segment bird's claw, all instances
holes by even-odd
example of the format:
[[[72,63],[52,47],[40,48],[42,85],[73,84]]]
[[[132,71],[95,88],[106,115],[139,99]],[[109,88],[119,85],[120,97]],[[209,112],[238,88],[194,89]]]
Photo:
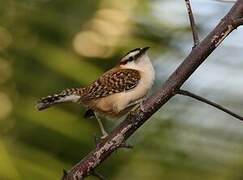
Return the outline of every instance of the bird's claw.
[[[108,137],[108,133],[103,134],[102,136],[94,135],[94,140],[96,147],[97,147],[99,143],[103,140]]]

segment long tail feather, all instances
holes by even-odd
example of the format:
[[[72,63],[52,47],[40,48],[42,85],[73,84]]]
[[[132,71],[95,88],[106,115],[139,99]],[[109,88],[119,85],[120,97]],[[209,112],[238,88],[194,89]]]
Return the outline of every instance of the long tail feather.
[[[39,111],[43,110],[52,106],[53,105],[66,102],[78,102],[81,97],[82,91],[82,89],[74,88],[73,89],[69,89],[65,90],[58,94],[50,95],[46,97],[42,98],[37,102],[36,107]]]

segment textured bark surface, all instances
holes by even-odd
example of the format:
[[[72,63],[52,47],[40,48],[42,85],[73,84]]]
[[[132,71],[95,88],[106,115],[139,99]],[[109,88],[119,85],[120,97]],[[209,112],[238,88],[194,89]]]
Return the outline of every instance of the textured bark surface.
[[[158,91],[151,96],[144,102],[142,106],[131,113],[128,116],[119,126],[115,128],[107,138],[98,143],[96,148],[87,155],[62,177],[63,180],[79,180],[83,179],[88,176],[93,174],[95,168],[103,162],[107,158],[117,149],[142,125],[160,108],[170,99],[175,95],[183,84],[191,75],[206,59],[217,47],[231,32],[243,23],[243,0],[238,0],[227,14],[211,32],[208,36],[201,41],[196,47],[194,47],[190,53],[174,72],[171,75],[168,79],[158,90]]]

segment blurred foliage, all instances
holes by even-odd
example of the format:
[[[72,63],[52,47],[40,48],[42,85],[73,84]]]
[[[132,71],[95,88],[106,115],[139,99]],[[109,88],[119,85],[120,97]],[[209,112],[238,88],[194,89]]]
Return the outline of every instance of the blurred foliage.
[[[85,0],[74,0],[70,1],[58,0],[0,0],[0,136],[0,179],[7,180],[19,180],[23,179],[48,180],[59,179],[62,175],[62,169],[68,169],[88,153],[94,146],[93,136],[100,133],[96,121],[83,119],[84,109],[74,104],[62,105],[43,112],[37,112],[34,106],[38,98],[66,88],[85,86],[103,72],[116,64],[120,56],[129,50],[136,47],[152,46],[151,53],[154,57],[173,50],[177,51],[178,47],[173,44],[173,36],[178,33],[183,35],[188,31],[188,26],[172,26],[161,21],[153,15],[151,1]],[[135,144],[135,148],[132,152],[125,150],[120,150],[105,162],[99,169],[110,179],[126,179],[130,180],[137,179],[186,179],[214,179],[242,179],[240,171],[243,161],[243,157],[233,153],[243,148],[238,143],[243,137],[238,135],[238,140],[227,141],[227,136],[224,131],[213,133],[195,126],[180,124],[172,119],[165,118],[161,116],[144,126],[131,141]],[[203,147],[208,145],[212,149],[228,148],[228,154],[220,154]],[[209,140],[200,140],[200,134],[207,135]],[[185,143],[180,142],[178,136],[185,136]],[[107,126],[111,129],[115,123],[106,122]],[[216,143],[211,147],[210,143]],[[213,156],[218,158],[209,159]],[[160,84],[161,79],[156,83]],[[190,146],[191,142],[195,146]],[[95,179],[91,177],[87,179]]]

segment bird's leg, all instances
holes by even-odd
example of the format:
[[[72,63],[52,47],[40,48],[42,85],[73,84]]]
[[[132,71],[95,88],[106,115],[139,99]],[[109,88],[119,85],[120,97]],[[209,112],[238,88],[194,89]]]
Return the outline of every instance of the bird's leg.
[[[101,130],[102,135],[101,138],[102,139],[106,138],[108,135],[108,134],[105,129],[103,125],[101,120],[96,113],[94,113],[97,120],[100,128]]]
[[[131,103],[127,105],[127,108],[137,105],[143,102],[144,98],[142,98],[137,100],[133,102],[131,102]]]
[[[133,102],[131,102],[131,103],[127,105],[127,108],[135,106],[134,108],[135,110],[136,105],[139,105],[141,108],[143,112],[142,102],[143,104],[143,101],[147,98],[142,98],[137,100]]]
[[[133,107],[131,111],[130,112],[134,111],[132,110],[135,109],[137,105],[141,106],[142,102],[146,99],[144,98],[142,98],[137,100],[133,102],[132,102],[129,104],[128,104],[126,108]],[[124,142],[119,146],[122,148],[132,149],[133,147],[134,146],[130,145],[125,142]]]
[[[143,112],[142,102],[143,104],[143,101],[147,98],[142,98],[140,99],[139,99],[127,105],[127,108],[132,107],[134,108],[131,110],[132,113],[133,109],[135,109],[138,104],[141,108]],[[124,142],[119,146],[123,148],[132,149],[133,147],[133,146],[128,144],[125,142]]]

